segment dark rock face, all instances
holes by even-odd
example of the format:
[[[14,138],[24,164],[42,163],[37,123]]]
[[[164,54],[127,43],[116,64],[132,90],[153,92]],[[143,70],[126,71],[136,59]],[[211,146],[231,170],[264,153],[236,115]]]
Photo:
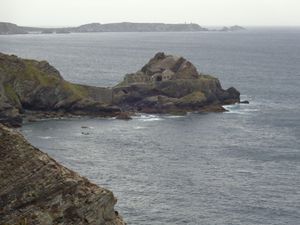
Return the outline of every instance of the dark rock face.
[[[206,107],[209,106],[219,106],[239,102],[240,93],[236,89],[232,87],[227,90],[222,89],[221,85],[218,79],[212,76],[208,75],[199,74],[197,70],[193,64],[182,57],[173,56],[162,53],[158,53],[139,71],[132,74],[127,74],[122,82],[113,88],[113,103],[123,108],[123,109],[151,113],[177,113],[191,111],[204,111],[221,111],[219,107]]]
[[[13,107],[8,104],[4,103],[2,103],[2,108],[0,112],[0,123],[1,123],[8,126],[16,127],[20,127],[22,123],[22,119],[23,120],[20,114],[19,113],[18,109],[17,109]]]
[[[71,225],[75,224],[90,225],[125,225],[124,221],[114,210],[114,206],[117,201],[112,192],[91,183],[85,178],[59,164],[44,153],[30,145],[19,133],[0,124],[0,225],[30,224],[31,225]]]
[[[197,78],[198,74],[197,69],[188,61],[181,57],[173,56],[170,55],[168,56],[161,52],[156,54],[141,70],[145,75],[151,76],[155,74],[160,74],[160,75],[162,79],[157,81],[160,81],[166,79],[170,76],[169,80],[170,79],[181,78]]]
[[[240,101],[240,104],[249,104],[251,103],[247,100],[243,100],[245,101]]]
[[[132,118],[131,117],[131,113],[127,112],[121,112],[116,118],[116,119],[125,120],[131,120]]]

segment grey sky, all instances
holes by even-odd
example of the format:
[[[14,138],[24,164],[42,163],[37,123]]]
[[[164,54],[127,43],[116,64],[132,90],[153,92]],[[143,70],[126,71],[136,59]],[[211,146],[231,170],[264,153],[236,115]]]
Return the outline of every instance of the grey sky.
[[[0,0],[0,21],[16,23],[20,25],[37,26],[73,26],[93,22],[107,23],[114,22],[155,22],[176,23],[193,22],[202,25],[237,25],[272,26],[276,25],[283,26],[300,26],[300,0]]]

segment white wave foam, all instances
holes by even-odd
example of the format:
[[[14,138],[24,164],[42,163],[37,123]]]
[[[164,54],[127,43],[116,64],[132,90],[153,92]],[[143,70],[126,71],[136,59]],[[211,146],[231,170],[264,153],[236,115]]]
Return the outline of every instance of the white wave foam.
[[[96,129],[92,126],[81,126],[81,129]]]
[[[47,136],[38,136],[38,138],[43,139],[53,139],[55,137]]]
[[[240,104],[235,104],[231,105],[224,105],[223,107],[230,112],[230,111],[239,110],[240,110]]]
[[[167,118],[181,118],[186,116],[176,115],[168,115],[164,117]]]
[[[231,105],[227,105],[223,106],[227,111],[224,113],[235,114],[244,114],[242,115],[250,114],[254,112],[258,112],[259,111],[258,104],[251,104],[253,103],[247,104],[239,104],[238,103]]]
[[[149,114],[150,115],[142,114],[139,116],[132,117],[135,118],[141,121],[146,122],[156,121],[163,120],[163,118],[157,115],[153,115]]]
[[[145,129],[147,127],[137,126],[135,127],[133,128],[138,130],[139,129]]]

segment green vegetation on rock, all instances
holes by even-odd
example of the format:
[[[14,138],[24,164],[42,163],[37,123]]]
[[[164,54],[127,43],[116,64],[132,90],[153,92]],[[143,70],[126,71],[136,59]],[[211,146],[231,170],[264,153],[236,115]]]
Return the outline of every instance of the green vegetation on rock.
[[[110,107],[111,98],[110,89],[106,88],[89,87],[89,86],[71,83],[63,79],[58,71],[46,61],[41,61],[22,59],[12,55],[0,54],[0,122],[10,120],[16,117],[20,118],[20,113],[27,109],[30,110],[54,112],[58,111],[84,115],[89,114],[104,116],[112,115],[115,116],[119,109]]]
[[[4,89],[6,97],[12,102],[16,105],[20,106],[21,105],[18,97],[15,91],[11,85],[12,84],[4,84],[3,87],[4,85]]]
[[[192,93],[187,95],[183,97],[178,100],[178,103],[183,104],[202,104],[206,101],[206,97],[204,93],[200,91],[194,91],[196,92],[192,92]]]
[[[37,67],[36,63],[32,60],[24,60],[25,64],[25,69],[22,75],[23,75],[23,79],[29,80],[33,80],[37,82],[39,83],[37,84],[44,86],[48,86],[57,85],[61,80],[57,77],[50,74],[48,74],[42,71]]]
[[[65,81],[63,83],[62,81],[62,86],[63,90],[68,91],[74,95],[74,97],[81,98],[86,98],[90,97],[88,95],[88,91],[86,87],[78,84],[73,84],[69,82]]]

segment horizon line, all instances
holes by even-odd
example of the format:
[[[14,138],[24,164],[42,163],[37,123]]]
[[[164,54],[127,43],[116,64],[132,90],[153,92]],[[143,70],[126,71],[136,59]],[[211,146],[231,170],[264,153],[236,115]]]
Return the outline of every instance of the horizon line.
[[[83,25],[92,24],[99,24],[103,25],[110,24],[127,23],[144,24],[190,24],[196,24],[202,27],[228,27],[233,26],[252,27],[258,27],[256,28],[263,27],[271,27],[269,28],[276,27],[300,27],[300,23],[299,25],[243,25],[239,24],[229,25],[204,25],[198,23],[192,22],[173,23],[159,22],[132,22],[128,21],[118,22],[110,22],[106,23],[96,22],[92,22],[82,23],[78,25],[23,25],[13,22],[4,21],[0,21],[0,23],[9,23],[14,24],[21,27],[25,27],[42,28],[63,28],[78,27]]]

